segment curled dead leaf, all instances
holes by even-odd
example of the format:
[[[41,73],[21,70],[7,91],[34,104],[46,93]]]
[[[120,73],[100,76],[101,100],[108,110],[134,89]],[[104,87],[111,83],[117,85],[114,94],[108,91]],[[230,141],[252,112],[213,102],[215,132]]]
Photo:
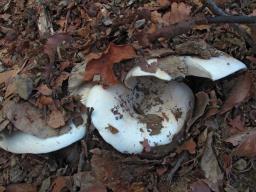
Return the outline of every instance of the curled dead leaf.
[[[238,78],[227,99],[219,112],[220,114],[224,114],[226,112],[230,110],[234,107],[237,106],[243,102],[247,100],[251,97],[252,93],[253,81],[253,75],[250,73],[248,72]]]
[[[59,135],[59,131],[56,130],[49,127],[46,123],[45,118],[42,111],[31,104],[27,102],[23,102],[17,103],[14,101],[6,101],[3,106],[3,112],[4,114],[11,123],[18,129],[23,132],[31,134],[36,136],[42,138],[53,136]],[[61,129],[62,132],[68,131],[68,127],[64,127],[66,128]]]
[[[182,2],[181,3],[173,2],[171,5],[171,11],[168,12],[164,14],[162,18],[163,18],[164,23],[168,25],[170,24],[174,24],[184,20],[188,19],[191,11],[191,6],[188,5]]]
[[[103,85],[111,85],[115,84],[119,81],[118,80],[113,71],[113,65],[118,62],[136,57],[136,53],[133,47],[129,45],[116,45],[112,43],[110,43],[110,44],[106,51],[102,54],[100,58],[94,59],[88,62],[88,63],[85,70],[84,79],[86,81],[91,81],[95,75],[100,75],[102,80]]]
[[[181,146],[178,151],[180,152],[184,150],[188,151],[190,154],[195,154],[196,152],[196,144],[194,140],[192,139],[194,138],[190,138],[190,139],[184,142]]]
[[[62,112],[58,110],[53,110],[49,116],[49,118],[47,122],[48,125],[53,128],[59,128],[65,125],[65,123],[64,116]]]

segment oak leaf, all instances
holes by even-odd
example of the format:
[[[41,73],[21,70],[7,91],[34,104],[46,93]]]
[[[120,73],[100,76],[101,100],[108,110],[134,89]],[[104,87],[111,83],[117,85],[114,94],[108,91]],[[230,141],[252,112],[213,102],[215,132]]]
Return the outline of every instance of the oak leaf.
[[[165,23],[165,24],[169,25],[170,24],[174,24],[184,20],[187,20],[189,18],[191,10],[191,6],[188,5],[182,2],[180,3],[178,3],[175,2],[171,4],[171,11],[168,12],[164,14],[162,18]]]
[[[85,70],[84,79],[86,81],[90,81],[93,79],[94,75],[100,75],[101,77],[102,83],[105,85],[112,85],[118,83],[118,80],[114,73],[113,69],[113,65],[118,62],[136,57],[136,53],[133,47],[129,45],[116,45],[112,43],[110,43],[110,44],[106,51],[99,58],[90,60],[88,63]]]

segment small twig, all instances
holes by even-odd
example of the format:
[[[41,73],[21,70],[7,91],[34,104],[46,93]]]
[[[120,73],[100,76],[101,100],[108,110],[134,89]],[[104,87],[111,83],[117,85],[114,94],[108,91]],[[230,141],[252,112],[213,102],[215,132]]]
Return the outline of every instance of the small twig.
[[[175,174],[180,167],[183,162],[188,158],[188,154],[187,152],[183,152],[178,159],[174,166],[168,174],[167,177],[169,183],[171,183]]]
[[[256,49],[255,46],[256,48],[256,46],[252,40],[252,39],[248,33],[237,24],[231,24],[231,28],[232,26],[234,30],[238,32],[249,45],[254,49]],[[206,5],[210,10],[213,14],[221,16],[227,16],[229,15],[225,13],[222,9],[218,7],[216,3],[215,4],[214,0],[204,0]]]
[[[215,24],[222,23],[232,23],[249,24],[256,23],[256,16],[217,16],[215,17],[207,17],[206,19],[208,23],[217,23]]]
[[[256,17],[254,16],[217,16],[215,17],[195,17],[189,20],[184,21],[179,23],[170,25],[161,29],[154,33],[149,35],[148,37],[151,42],[155,40],[160,37],[171,38],[181,34],[187,33],[190,30],[196,25],[208,24],[212,24],[214,23],[218,24],[223,23],[242,23],[246,24],[250,23],[256,23]]]

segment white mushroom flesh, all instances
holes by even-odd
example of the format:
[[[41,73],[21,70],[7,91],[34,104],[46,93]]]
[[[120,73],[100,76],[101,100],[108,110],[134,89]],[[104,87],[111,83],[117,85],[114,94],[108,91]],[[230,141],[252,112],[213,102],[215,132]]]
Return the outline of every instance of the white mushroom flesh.
[[[136,78],[137,84],[131,89],[129,89],[120,84],[109,87],[105,89],[99,85],[92,88],[88,96],[86,106],[93,108],[92,117],[92,122],[106,142],[112,145],[114,148],[123,153],[141,153],[143,150],[143,142],[147,141],[150,147],[167,144],[171,142],[174,135],[181,130],[187,118],[189,111],[193,109],[194,99],[193,94],[189,87],[182,83],[172,81],[168,82],[150,77],[143,77],[139,78]]]
[[[212,57],[209,59],[202,59],[197,57],[187,56],[180,57],[185,63],[188,69],[188,73],[187,75],[209,78],[213,80],[218,80],[236,72],[243,69],[246,69],[246,65],[240,61],[230,56],[226,55],[221,55],[216,57]]]
[[[86,132],[85,125],[86,121],[81,125],[77,127],[71,122],[69,126],[71,128],[67,133],[57,136],[46,138],[41,138],[34,136],[30,134],[24,133],[20,131],[12,133],[12,134],[5,133],[1,133],[0,136],[0,147],[7,151],[14,153],[21,154],[23,153],[40,154],[52,152],[63,148],[70,145],[75,142],[83,138]],[[86,120],[87,116],[83,119]]]

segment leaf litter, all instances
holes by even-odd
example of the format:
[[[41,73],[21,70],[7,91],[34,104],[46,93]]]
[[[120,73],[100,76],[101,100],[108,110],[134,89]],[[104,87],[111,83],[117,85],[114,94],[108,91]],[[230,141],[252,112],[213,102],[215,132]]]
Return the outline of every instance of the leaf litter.
[[[232,164],[240,160],[246,161],[246,166],[255,156],[255,112],[256,108],[255,93],[255,62],[253,50],[237,32],[227,25],[207,25],[201,28],[191,27],[190,20],[203,7],[200,1],[174,1],[160,0],[147,2],[123,1],[53,2],[40,3],[33,1],[4,1],[0,3],[0,20],[3,24],[0,28],[0,76],[1,122],[0,131],[21,131],[45,138],[63,133],[68,130],[65,123],[81,114],[80,105],[75,98],[71,98],[67,89],[67,79],[72,78],[79,80],[74,85],[74,89],[100,75],[100,84],[111,85],[121,82],[120,75],[113,69],[118,65],[120,74],[125,73],[125,67],[130,67],[128,61],[139,57],[152,56],[155,50],[164,49],[167,55],[159,55],[158,59],[163,61],[166,56],[189,54],[207,58],[215,54],[203,41],[242,60],[248,59],[249,73],[239,73],[237,78],[231,77],[215,83],[209,83],[202,79],[196,83],[188,77],[185,78],[197,94],[197,105],[194,115],[188,124],[183,139],[178,139],[178,144],[172,152],[165,153],[164,157],[155,159],[154,155],[128,157],[120,154],[107,145],[92,127],[89,135],[82,141],[58,152],[41,156],[33,155],[16,155],[0,150],[0,191],[14,191],[18,188],[27,191],[46,191],[50,189],[54,191],[68,190],[81,191],[171,191],[204,191],[230,189],[239,191],[254,190],[256,185],[250,172],[241,174],[234,171]],[[253,14],[256,9],[255,5],[249,1],[247,6],[242,6],[236,1],[215,1],[231,13]],[[179,26],[187,20],[186,27],[190,27],[188,32],[178,36],[182,30],[178,29],[171,40],[167,41],[170,36],[167,32],[162,36],[155,35],[161,27],[175,24]],[[169,72],[184,77],[185,71],[172,71],[175,67],[161,65]],[[188,150],[188,158],[177,164],[182,154]],[[146,141],[142,141],[145,150],[154,153]],[[249,32],[254,40],[254,27],[250,26]],[[229,81],[232,85],[228,91],[223,89]],[[226,126],[229,130],[228,138],[223,132]],[[73,70],[76,66],[80,70],[74,75]],[[201,14],[209,14],[209,10],[205,9]],[[146,40],[147,45],[141,44],[141,40]],[[220,126],[213,126],[212,119]],[[243,182],[242,178],[249,178],[248,182]],[[152,35],[153,39],[148,39],[147,34]],[[26,77],[18,81],[15,77]],[[224,171],[219,167],[224,163]],[[172,181],[167,180],[171,173]],[[182,62],[176,66],[182,68]],[[236,176],[230,178],[227,173]]]

